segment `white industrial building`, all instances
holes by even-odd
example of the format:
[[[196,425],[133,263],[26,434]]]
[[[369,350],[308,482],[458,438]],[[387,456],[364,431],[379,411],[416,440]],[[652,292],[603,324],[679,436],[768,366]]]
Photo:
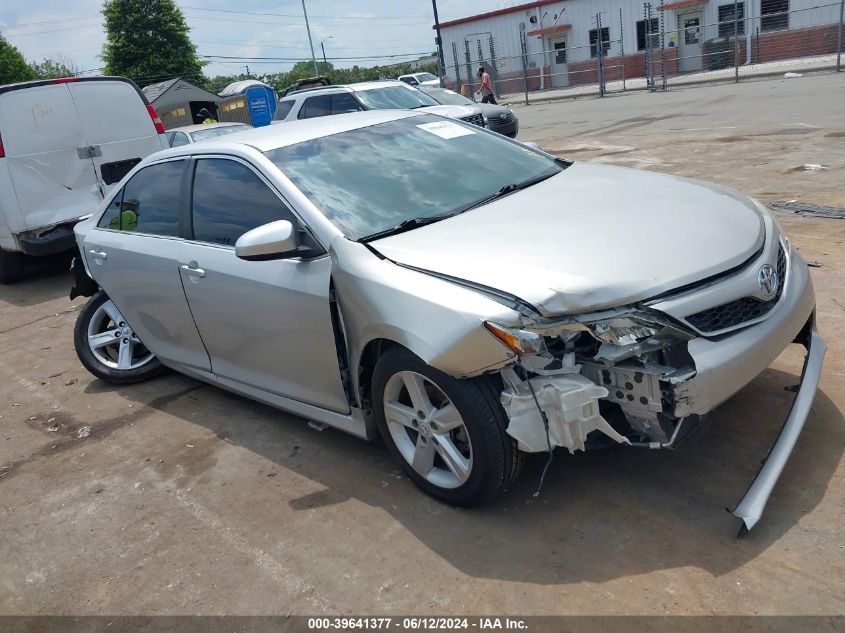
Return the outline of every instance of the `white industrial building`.
[[[720,50],[730,50],[730,65],[733,65],[734,0],[653,0],[649,3],[639,0],[538,0],[441,23],[441,35],[448,82],[452,86],[477,83],[476,72],[481,63],[488,68],[500,92],[517,92],[523,89],[523,62],[526,67],[530,90],[596,82],[599,48],[604,54],[605,78],[642,77],[645,73],[644,52],[649,45],[661,51],[662,62],[668,75],[711,69],[715,63],[724,63],[724,57],[716,58],[714,45],[721,45]],[[744,0],[736,3],[739,63],[753,63],[836,52],[839,3],[831,0]]]

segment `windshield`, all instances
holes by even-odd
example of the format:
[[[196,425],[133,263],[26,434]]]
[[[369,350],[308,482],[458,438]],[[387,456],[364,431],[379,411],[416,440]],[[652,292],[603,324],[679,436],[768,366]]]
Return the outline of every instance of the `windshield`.
[[[453,91],[445,89],[435,89],[427,92],[429,95],[441,104],[446,105],[467,105],[474,106],[477,104],[469,99]]]
[[[422,73],[415,75],[416,79],[419,81],[431,81],[433,80],[437,82],[438,78],[432,74],[425,72],[427,73]]]
[[[561,171],[562,167],[551,158],[496,134],[487,132],[475,126],[430,115],[410,117],[314,139],[269,151],[265,154],[348,238],[357,240],[386,230],[410,219],[449,215],[497,193],[505,186]]]
[[[356,91],[356,95],[370,109],[413,109],[421,107],[439,105],[434,99],[418,90],[405,85],[398,85],[387,87]]]
[[[235,125],[215,127],[193,131],[190,134],[193,140],[196,141],[206,140],[239,131],[250,129],[250,126],[243,124],[235,124]]]

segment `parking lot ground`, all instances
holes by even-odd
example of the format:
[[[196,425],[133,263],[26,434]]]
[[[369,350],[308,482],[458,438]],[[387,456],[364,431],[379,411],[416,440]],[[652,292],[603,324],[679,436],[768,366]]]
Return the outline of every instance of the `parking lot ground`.
[[[817,291],[819,327],[830,349],[810,418],[760,523],[745,539],[735,539],[738,521],[723,510],[740,499],[786,416],[802,355],[792,348],[711,417],[675,452],[616,449],[573,455],[558,453],[539,499],[532,498],[544,460],[534,456],[509,494],[481,510],[458,510],[431,501],[402,476],[383,449],[332,430],[316,432],[299,419],[175,374],[133,387],[109,387],[86,374],[73,352],[72,327],[83,300],[67,301],[70,279],[63,259],[43,263],[24,283],[0,289],[0,611],[9,614],[582,614],[845,614],[845,419],[845,221],[777,215],[780,223],[806,259],[822,265],[811,270]],[[845,74],[517,107],[522,136],[568,157],[620,164],[718,181],[767,201],[792,199],[845,208]],[[601,250],[601,236],[577,236],[596,240],[596,258],[615,255]],[[804,164],[823,164],[823,171],[804,171]],[[647,208],[635,221],[648,222]]]

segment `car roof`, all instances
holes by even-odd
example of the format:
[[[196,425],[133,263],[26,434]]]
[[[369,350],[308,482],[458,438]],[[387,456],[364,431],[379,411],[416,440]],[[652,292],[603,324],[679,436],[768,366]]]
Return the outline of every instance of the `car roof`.
[[[207,129],[220,127],[239,126],[244,125],[242,126],[251,127],[248,124],[240,122],[216,122],[218,123],[201,124],[197,124],[167,129],[166,132],[185,132],[190,133],[202,129]]]
[[[225,151],[235,145],[247,146],[264,152],[313,139],[371,126],[395,120],[424,115],[420,112],[397,110],[371,110],[334,116],[330,116],[284,122],[234,133],[204,141],[195,145],[186,145],[161,152],[158,156],[171,156],[195,153],[210,153],[216,151]]]
[[[378,80],[348,84],[341,84],[326,86],[320,86],[306,89],[294,92],[287,95],[281,100],[286,101],[290,101],[305,95],[311,96],[318,93],[334,91],[343,92],[360,92],[380,88],[396,86],[400,86],[407,87],[407,84],[397,80]]]

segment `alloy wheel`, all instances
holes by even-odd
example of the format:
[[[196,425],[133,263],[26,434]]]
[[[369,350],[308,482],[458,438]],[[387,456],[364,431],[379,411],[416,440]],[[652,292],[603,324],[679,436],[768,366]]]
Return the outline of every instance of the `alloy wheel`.
[[[440,387],[427,377],[413,371],[399,371],[392,375],[385,386],[383,399],[385,418],[392,440],[402,456],[419,475],[432,484],[444,488],[452,489],[460,486],[468,480],[472,471],[473,461],[472,447],[468,431],[459,412]]]
[[[110,299],[99,306],[88,323],[87,332],[87,340],[89,348],[97,361],[110,368],[121,370],[132,370],[140,368],[152,361],[155,357],[141,342]]]

